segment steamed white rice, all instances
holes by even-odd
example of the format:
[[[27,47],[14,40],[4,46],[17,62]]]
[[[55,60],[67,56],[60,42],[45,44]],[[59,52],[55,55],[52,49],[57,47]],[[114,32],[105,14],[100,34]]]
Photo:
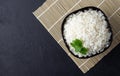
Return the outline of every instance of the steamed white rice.
[[[70,51],[74,53],[73,54],[80,56],[78,57],[83,57],[90,56],[103,51],[105,47],[108,47],[110,43],[109,44],[110,35],[111,37],[111,32],[109,32],[109,28],[106,27],[108,26],[106,20],[105,22],[105,18],[102,12],[101,11],[97,11],[90,9],[88,10],[87,10],[83,12],[79,12],[75,14],[70,15],[67,19],[66,23],[64,25],[64,36],[69,47],[70,47]],[[74,40],[76,39],[82,39],[83,41],[83,46],[89,49],[88,50],[88,51],[86,55],[84,55],[78,52],[75,52],[75,49],[69,44]]]

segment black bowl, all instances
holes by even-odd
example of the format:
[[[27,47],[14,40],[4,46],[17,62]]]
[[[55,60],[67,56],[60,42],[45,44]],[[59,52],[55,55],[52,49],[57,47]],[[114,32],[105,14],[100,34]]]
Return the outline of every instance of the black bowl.
[[[104,12],[100,9],[96,7],[92,6],[88,6],[90,7],[85,7],[77,10],[73,12],[68,14],[64,19],[62,23],[61,30],[62,36],[65,44],[68,49],[72,55],[73,55],[78,58],[83,59],[92,57],[97,55],[103,52],[109,48],[112,42],[113,38],[112,30],[109,22],[107,17]],[[79,55],[74,55],[70,50],[70,48],[67,43],[65,38],[64,35],[63,30],[64,32],[64,24],[65,24],[67,19],[70,15],[78,13],[80,11],[84,12],[85,10],[89,10],[90,9],[98,11],[101,11],[102,12],[104,16],[108,26],[107,27],[111,33],[111,36],[109,40],[110,43],[108,47],[105,47],[103,51],[90,56],[82,57],[77,56]]]

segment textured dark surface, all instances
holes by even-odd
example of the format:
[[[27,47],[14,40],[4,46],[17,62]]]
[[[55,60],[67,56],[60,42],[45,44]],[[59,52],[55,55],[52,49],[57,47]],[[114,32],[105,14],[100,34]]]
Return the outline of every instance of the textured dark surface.
[[[43,0],[0,0],[0,76],[120,76],[120,44],[114,49],[113,49],[111,53],[110,53],[106,56],[92,69],[87,73],[85,74],[82,73],[74,63],[67,55],[62,49],[55,41],[45,29],[34,16],[32,13],[35,10],[45,1]]]

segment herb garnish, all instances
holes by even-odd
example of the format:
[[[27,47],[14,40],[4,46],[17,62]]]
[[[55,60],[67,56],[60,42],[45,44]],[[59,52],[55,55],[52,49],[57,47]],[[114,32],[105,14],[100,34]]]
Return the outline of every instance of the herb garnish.
[[[82,40],[76,39],[74,40],[70,43],[73,48],[74,48],[76,52],[80,52],[80,53],[85,55],[86,53],[87,55],[88,49],[83,46],[83,44]]]

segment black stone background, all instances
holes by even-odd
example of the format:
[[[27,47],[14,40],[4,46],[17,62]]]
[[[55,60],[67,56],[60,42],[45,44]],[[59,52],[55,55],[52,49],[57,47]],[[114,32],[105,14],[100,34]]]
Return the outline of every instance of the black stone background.
[[[38,8],[45,0],[0,0],[0,76],[120,76],[120,44],[114,49],[106,56],[93,68],[88,72],[85,74],[82,73],[75,64],[67,55],[63,50],[55,41],[51,36],[33,15],[32,12]]]

